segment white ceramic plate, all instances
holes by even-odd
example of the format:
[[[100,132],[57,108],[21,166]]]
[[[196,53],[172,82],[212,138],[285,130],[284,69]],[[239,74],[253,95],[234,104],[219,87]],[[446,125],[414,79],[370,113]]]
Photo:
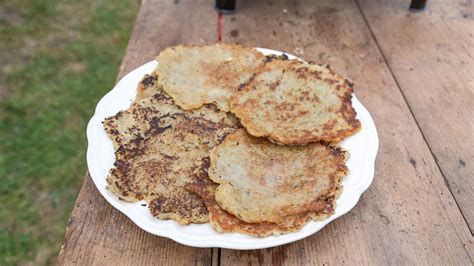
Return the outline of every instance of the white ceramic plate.
[[[117,196],[106,190],[106,177],[115,160],[114,150],[112,142],[108,137],[101,123],[104,118],[115,114],[119,111],[128,108],[135,97],[137,84],[145,74],[150,73],[155,69],[158,63],[154,60],[139,67],[128,74],[119,81],[114,88],[103,97],[96,106],[96,110],[87,127],[88,148],[87,153],[87,162],[90,174],[97,188],[105,199],[113,206],[129,217],[135,224],[144,230],[155,235],[166,237],[183,244],[196,247],[218,247],[236,249],[258,249],[272,247],[296,241],[314,234],[335,219],[345,214],[355,206],[361,195],[370,185],[374,176],[374,167],[378,146],[378,137],[374,123],[369,113],[356,97],[352,98],[353,105],[357,113],[357,118],[362,122],[362,130],[355,135],[343,141],[342,146],[351,153],[347,163],[350,173],[343,181],[343,191],[338,200],[334,215],[323,221],[311,221],[298,232],[277,236],[261,238],[235,233],[218,233],[212,229],[210,224],[201,224],[181,225],[173,221],[160,220],[153,217],[145,206],[141,206],[142,202],[130,203],[119,200]],[[282,54],[282,52],[259,48],[258,50],[265,54]],[[297,57],[286,54],[291,58]]]

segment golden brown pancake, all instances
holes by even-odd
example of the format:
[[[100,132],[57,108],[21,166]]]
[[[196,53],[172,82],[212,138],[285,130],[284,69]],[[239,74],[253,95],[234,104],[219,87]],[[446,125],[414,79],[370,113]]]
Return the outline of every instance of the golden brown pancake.
[[[183,224],[196,223],[203,223],[208,221],[208,212],[201,198],[194,194],[184,189],[184,184],[196,181],[196,174],[200,172],[201,160],[209,155],[210,149],[217,145],[227,134],[237,129],[236,121],[212,105],[206,105],[199,109],[186,112],[174,104],[172,99],[162,91],[156,81],[156,75],[147,75],[140,83],[136,100],[127,110],[119,112],[114,116],[105,119],[104,124],[106,131],[113,141],[116,149],[116,162],[107,179],[108,189],[124,200],[129,201],[146,200],[153,215],[161,219],[173,219]]]
[[[254,138],[241,129],[228,135],[223,142],[211,151],[211,165],[209,169],[209,178],[219,184],[215,193],[215,199],[219,206],[244,221],[250,223],[258,223],[265,222],[282,223],[288,216],[320,211],[325,208],[325,199],[334,199],[342,178],[348,174],[348,170],[345,165],[346,153],[339,148],[328,144],[313,143],[305,146],[282,146],[274,144],[263,138]]]
[[[186,185],[187,189],[194,192],[198,195],[202,197],[209,211],[209,219],[211,224],[215,230],[222,233],[227,232],[231,233],[232,232],[247,234],[258,237],[263,237],[271,235],[278,235],[293,232],[300,229],[311,219],[311,215],[308,214],[298,215],[286,218],[281,224],[273,223],[247,223],[239,219],[235,216],[229,213],[220,207],[215,200],[214,195],[217,184],[195,183]]]
[[[300,145],[320,141],[335,142],[353,134],[360,129],[360,122],[356,118],[356,113],[352,106],[351,101],[353,91],[351,82],[337,74],[329,67],[306,63],[295,60],[283,60],[276,58],[270,60],[248,83],[231,96],[230,103],[230,111],[236,115],[250,134],[257,137],[267,137],[273,142],[286,145]]]
[[[264,56],[254,48],[248,48],[234,44],[211,44],[213,45],[195,46],[177,46],[167,48],[160,53],[157,58],[159,64],[156,70],[159,76],[158,82],[163,88],[167,94],[173,98],[175,103],[185,110],[196,109],[207,103],[215,103],[221,110],[228,111],[228,99],[235,90],[250,79],[256,71],[262,67],[264,62]]]
[[[329,198],[324,200],[325,208],[312,213],[307,213],[285,217],[281,223],[273,223],[269,222],[257,223],[248,223],[241,220],[220,207],[215,200],[215,192],[218,185],[208,178],[207,171],[209,164],[209,160],[203,160],[203,164],[202,171],[199,175],[199,181],[195,183],[186,184],[184,188],[201,196],[209,211],[209,219],[212,226],[215,230],[221,233],[239,233],[248,234],[257,237],[263,237],[271,235],[279,235],[294,232],[300,230],[305,224],[311,220],[321,220],[325,219],[334,213],[334,198]]]

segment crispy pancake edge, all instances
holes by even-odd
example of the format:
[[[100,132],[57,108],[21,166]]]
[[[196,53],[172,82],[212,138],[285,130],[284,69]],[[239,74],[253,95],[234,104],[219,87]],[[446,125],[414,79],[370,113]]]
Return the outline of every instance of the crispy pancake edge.
[[[163,84],[163,90],[174,99],[175,103],[183,109],[188,110],[196,109],[200,107],[205,104],[213,103],[217,106],[224,111],[229,111],[229,102],[230,94],[224,101],[224,102],[211,99],[208,95],[202,101],[198,103],[194,103],[183,101],[182,96],[182,92],[177,92],[171,89],[168,85]],[[161,54],[169,52],[169,50],[179,48],[202,48],[216,46],[221,46],[229,49],[230,50],[243,50],[254,53],[257,59],[261,60],[261,65],[259,68],[263,67],[264,62],[266,57],[260,52],[256,49],[251,47],[247,47],[239,44],[233,43],[208,43],[210,44],[196,45],[180,45],[164,48],[156,58],[158,62]],[[165,77],[161,77],[159,81],[160,83],[164,83],[166,79]],[[246,83],[245,82],[239,85],[234,89],[238,89],[238,87]],[[159,71],[159,65],[156,71],[160,72]],[[202,95],[199,96],[202,97]]]
[[[132,137],[128,142],[124,142],[119,133],[113,126],[114,122],[114,117],[118,116],[118,120],[126,112],[136,108],[135,104],[142,100],[147,99],[147,97],[157,97],[156,100],[173,101],[167,95],[154,89],[156,74],[154,73],[151,75],[145,75],[138,85],[137,92],[137,96],[135,100],[128,109],[119,112],[115,115],[104,119],[104,127],[108,135],[113,141],[117,159],[115,163],[115,167],[111,169],[107,179],[108,184],[107,189],[117,195],[120,199],[128,201],[135,201],[145,199],[148,203],[151,214],[160,219],[166,220],[171,219],[183,224],[196,223],[203,223],[207,222],[209,217],[206,208],[202,199],[194,194],[182,189],[186,193],[190,193],[189,196],[195,197],[202,205],[206,213],[199,211],[199,215],[192,215],[188,217],[174,211],[166,212],[157,211],[164,208],[167,209],[173,208],[172,203],[167,198],[159,196],[156,197],[147,195],[134,195],[122,185],[118,184],[116,178],[112,178],[113,171],[117,171],[118,167],[117,163],[128,149],[137,149],[136,145],[144,145],[148,138],[140,135]],[[198,210],[195,208],[191,208],[190,214]],[[217,108],[213,107],[211,110],[218,112]],[[160,131],[159,126],[156,130]],[[188,203],[190,204],[194,206],[192,202]],[[136,141],[136,143],[130,144]],[[207,106],[202,108],[207,108]]]
[[[311,132],[306,132],[298,137],[287,137],[284,133],[272,131],[263,130],[254,124],[252,117],[252,113],[255,109],[255,106],[248,107],[248,112],[245,104],[239,103],[239,99],[247,92],[251,91],[254,87],[252,83],[258,76],[271,69],[267,63],[261,70],[261,71],[255,74],[249,81],[230,97],[230,111],[236,115],[240,120],[241,123],[252,136],[259,137],[265,137],[276,144],[283,145],[305,145],[312,142],[322,141],[331,142],[337,142],[358,132],[361,128],[361,123],[356,117],[357,114],[352,105],[353,83],[348,79],[336,74],[332,68],[328,65],[322,66],[328,70],[335,80],[345,80],[341,85],[346,92],[341,100],[342,102],[341,108],[334,112],[340,112],[344,119],[352,128],[340,131],[335,134],[330,134],[321,136],[315,135]],[[288,68],[297,65],[305,64],[295,59],[293,60],[286,60],[279,58],[274,58],[268,62],[282,62],[282,64],[288,64]]]
[[[341,185],[343,178],[348,175],[349,171],[345,164],[348,157],[348,152],[336,146],[325,143],[318,147],[323,147],[325,152],[330,156],[333,163],[334,169],[327,178],[329,185],[326,189],[321,190],[317,197],[307,202],[303,205],[304,209],[295,210],[289,211],[291,210],[282,207],[280,208],[286,209],[285,214],[272,214],[265,219],[261,218],[257,218],[256,214],[251,215],[252,211],[248,214],[252,216],[242,216],[243,214],[233,212],[240,208],[229,208],[234,204],[222,202],[223,191],[219,191],[220,188],[228,187],[232,182],[223,177],[218,176],[221,172],[216,169],[217,167],[216,163],[219,155],[222,149],[232,149],[233,143],[239,145],[239,143],[245,142],[248,137],[253,141],[257,141],[256,145],[258,145],[262,140],[264,144],[269,143],[267,140],[253,137],[247,134],[244,129],[240,129],[226,136],[223,142],[212,149],[210,157],[210,168],[208,172],[210,179],[214,182],[220,183],[216,189],[219,197],[215,197],[215,201],[219,204],[219,206],[240,219],[250,223],[263,222],[280,222],[284,216],[295,215],[313,210],[314,211],[318,210],[321,207],[317,204],[320,199],[327,199],[331,201],[335,198],[336,191]],[[240,147],[245,146],[249,144],[241,144]],[[233,196],[239,197],[239,194]],[[251,195],[255,192],[251,192]],[[281,148],[275,145],[276,147]]]

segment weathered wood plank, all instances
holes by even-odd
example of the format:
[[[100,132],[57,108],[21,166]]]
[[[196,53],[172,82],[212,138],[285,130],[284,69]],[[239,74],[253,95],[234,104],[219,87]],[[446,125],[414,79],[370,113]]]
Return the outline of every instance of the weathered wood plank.
[[[474,5],[472,1],[456,0],[452,1],[430,0],[426,12],[406,13],[406,1],[390,1],[360,0],[360,6],[377,41],[381,48],[400,87],[403,92],[444,176],[472,231],[474,227],[474,198],[472,194],[474,190],[474,131]]]
[[[204,0],[142,0],[142,5],[135,24],[124,58],[120,67],[118,77],[121,77],[142,64],[154,59],[159,52],[166,47],[181,44],[203,44],[216,42],[218,37],[217,14],[212,7],[212,4]]]
[[[371,112],[377,126],[381,144],[376,165],[376,175],[373,184],[363,196],[359,204],[348,214],[334,222],[317,234],[304,240],[281,247],[256,251],[244,251],[222,250],[221,260],[222,264],[267,264],[271,263],[304,264],[342,263],[361,264],[471,264],[473,255],[473,239],[416,123],[368,28],[355,2],[342,0],[300,1],[248,1],[240,0],[237,14],[224,17],[224,41],[243,43],[250,46],[258,46],[282,50],[299,55],[308,60],[331,64],[339,72],[345,73],[355,81],[357,96]]]
[[[63,265],[79,264],[84,265],[117,265],[117,263],[127,265],[171,265],[212,264],[212,249],[200,249],[188,247],[167,239],[151,235],[140,229],[125,216],[108,204],[99,193],[88,174],[80,192],[65,235],[65,239],[58,258],[58,264]],[[127,51],[120,68],[119,77],[140,65],[153,59],[159,51],[167,46],[178,44],[213,42],[217,39],[216,14],[208,1],[172,1],[149,0],[143,1]]]
[[[130,219],[111,206],[99,193],[89,175],[87,175],[68,225],[64,242],[58,258],[58,265],[117,265],[117,262],[121,265],[188,265],[192,264],[211,265],[211,249],[201,249],[184,246],[168,239],[155,236],[142,230],[132,223]]]

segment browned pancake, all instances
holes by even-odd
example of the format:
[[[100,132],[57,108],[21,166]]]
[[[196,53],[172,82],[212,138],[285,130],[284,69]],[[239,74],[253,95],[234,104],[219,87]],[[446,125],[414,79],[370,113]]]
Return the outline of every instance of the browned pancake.
[[[147,75],[140,84],[136,101],[126,110],[120,112],[114,116],[105,119],[104,126],[107,132],[113,141],[116,149],[116,162],[107,179],[108,189],[124,200],[131,201],[146,199],[153,215],[161,219],[173,219],[183,224],[194,223],[203,223],[208,221],[208,212],[201,198],[196,195],[185,190],[184,184],[196,181],[196,176],[201,170],[201,160],[209,155],[210,150],[220,142],[227,134],[236,130],[237,126],[235,119],[220,111],[214,105],[206,105],[199,109],[190,111],[185,111],[175,105],[172,99],[162,91],[156,82],[156,75]]]
[[[229,213],[220,207],[215,200],[214,195],[217,184],[207,183],[195,183],[184,186],[189,190],[194,192],[198,195],[202,197],[208,209],[210,222],[215,230],[222,233],[229,232],[243,233],[258,237],[264,237],[270,235],[278,235],[296,231],[300,229],[311,219],[310,214],[296,216],[288,218],[281,224],[271,223],[247,223],[239,219],[235,216]]]
[[[352,91],[352,82],[335,73],[330,67],[304,63],[297,60],[282,60],[278,58],[269,58],[269,62],[247,83],[230,97],[230,110],[240,119],[242,124],[251,135],[258,137],[266,137],[275,143],[287,145],[301,145],[319,141],[335,142],[353,134],[360,129],[360,122],[356,118],[356,113],[351,104]]]
[[[325,203],[321,200],[335,197],[336,191],[343,177],[349,173],[345,164],[346,152],[335,146],[326,144],[314,143],[303,146],[282,146],[274,144],[263,138],[254,138],[241,129],[228,135],[223,142],[214,148],[211,152],[211,165],[209,169],[209,178],[219,184],[215,194],[215,199],[221,207],[241,220],[251,223],[268,222],[274,222],[281,223],[287,216],[311,212],[318,212],[325,207]]]
[[[257,70],[263,66],[264,60],[264,56],[254,48],[249,48],[234,44],[221,44],[217,44],[198,46],[176,46],[167,48],[161,52],[157,58],[159,64],[156,70],[159,76],[158,82],[162,85],[164,90],[172,97],[177,105],[186,110],[198,108],[204,104],[209,103],[214,103],[222,110],[228,111],[229,107],[228,100],[231,94],[240,86],[249,80]]]

